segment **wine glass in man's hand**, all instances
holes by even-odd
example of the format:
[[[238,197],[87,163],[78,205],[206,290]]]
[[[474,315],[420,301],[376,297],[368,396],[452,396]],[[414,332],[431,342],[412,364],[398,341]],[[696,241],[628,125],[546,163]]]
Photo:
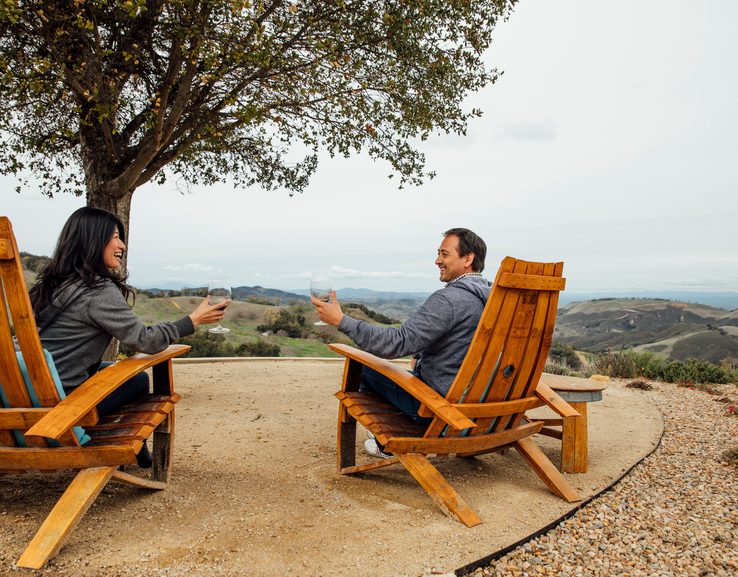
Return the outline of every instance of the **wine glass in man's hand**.
[[[324,273],[314,273],[311,278],[310,292],[312,296],[318,300],[325,302],[329,302],[331,298],[332,286],[330,276]],[[320,320],[313,324],[316,325],[324,326],[328,324]]]
[[[209,304],[214,305],[221,303],[227,300],[231,299],[232,293],[230,283],[226,281],[218,279],[219,280],[211,280],[208,289],[208,300]],[[209,333],[220,334],[225,334],[231,331],[226,327],[224,327],[219,324],[218,325],[209,329]]]

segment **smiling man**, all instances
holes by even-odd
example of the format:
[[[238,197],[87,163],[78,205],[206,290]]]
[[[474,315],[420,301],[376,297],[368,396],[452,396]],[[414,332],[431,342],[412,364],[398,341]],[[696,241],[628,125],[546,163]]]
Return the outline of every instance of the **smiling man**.
[[[445,232],[443,241],[438,249],[435,264],[439,267],[440,279],[446,286],[432,294],[415,314],[399,327],[380,327],[344,314],[334,292],[330,303],[311,298],[322,321],[338,328],[364,350],[383,358],[398,358],[412,354],[415,361],[412,372],[440,394],[445,396],[466,354],[490,292],[491,283],[482,277],[486,252],[486,243],[472,231],[462,228],[454,228]],[[417,420],[424,421],[418,415],[419,402],[390,380],[376,371],[364,367],[360,390],[381,395],[400,410]],[[365,441],[365,449],[374,456],[383,457],[387,456],[373,438]]]

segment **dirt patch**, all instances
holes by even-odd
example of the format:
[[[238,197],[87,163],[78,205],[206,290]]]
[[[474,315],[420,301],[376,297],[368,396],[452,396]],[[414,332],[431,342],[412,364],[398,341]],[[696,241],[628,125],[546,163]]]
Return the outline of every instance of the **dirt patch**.
[[[485,522],[470,530],[445,515],[400,465],[357,476],[340,476],[335,471],[336,390],[340,384],[342,363],[328,361],[250,360],[245,362],[177,363],[175,369],[176,388],[184,397],[178,405],[172,482],[166,491],[147,492],[112,483],[103,491],[56,558],[40,574],[86,576],[259,576],[418,575],[447,572],[483,557],[527,535],[573,508],[552,494],[515,451],[469,459],[436,459],[435,464]],[[602,402],[590,403],[590,472],[566,477],[582,495],[589,496],[605,487],[654,447],[663,428],[659,412],[640,394],[617,382],[609,383]],[[12,566],[72,477],[72,473],[3,475],[0,496],[0,575],[29,575],[35,572],[14,570]],[[558,440],[536,436],[539,445],[558,464]],[[357,444],[365,439],[360,428]]]

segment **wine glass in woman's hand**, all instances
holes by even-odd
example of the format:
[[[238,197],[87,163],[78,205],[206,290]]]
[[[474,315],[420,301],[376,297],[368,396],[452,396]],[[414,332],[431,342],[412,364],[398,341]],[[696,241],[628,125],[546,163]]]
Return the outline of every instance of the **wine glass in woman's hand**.
[[[208,287],[208,300],[209,304],[214,305],[218,304],[230,299],[232,295],[231,287],[229,282],[221,279],[214,280],[211,280]],[[230,332],[229,328],[221,326],[220,323],[216,326],[209,329],[209,332],[216,334],[224,334]]]
[[[326,273],[314,273],[311,278],[310,292],[313,297],[320,301],[329,302],[331,298],[332,286],[330,276]],[[320,320],[314,323],[314,325],[324,326],[328,324]]]

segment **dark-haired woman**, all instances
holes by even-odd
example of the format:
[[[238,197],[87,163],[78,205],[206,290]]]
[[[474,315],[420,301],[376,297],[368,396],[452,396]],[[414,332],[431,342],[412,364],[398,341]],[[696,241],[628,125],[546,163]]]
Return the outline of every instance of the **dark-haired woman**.
[[[98,209],[86,207],[74,212],[63,227],[54,254],[30,291],[31,301],[43,347],[52,355],[64,389],[68,394],[100,369],[111,364],[100,362],[113,337],[139,352],[152,354],[163,350],[180,338],[193,333],[196,326],[221,321],[227,304],[209,305],[205,298],[191,314],[173,322],[165,322],[151,326],[144,325],[132,311],[127,299],[133,294],[120,270],[125,246],[125,231],[121,220],[111,213]],[[141,373],[125,383],[97,406],[100,417],[148,392],[148,375]],[[150,456],[145,444],[139,456],[139,465],[150,466]]]

